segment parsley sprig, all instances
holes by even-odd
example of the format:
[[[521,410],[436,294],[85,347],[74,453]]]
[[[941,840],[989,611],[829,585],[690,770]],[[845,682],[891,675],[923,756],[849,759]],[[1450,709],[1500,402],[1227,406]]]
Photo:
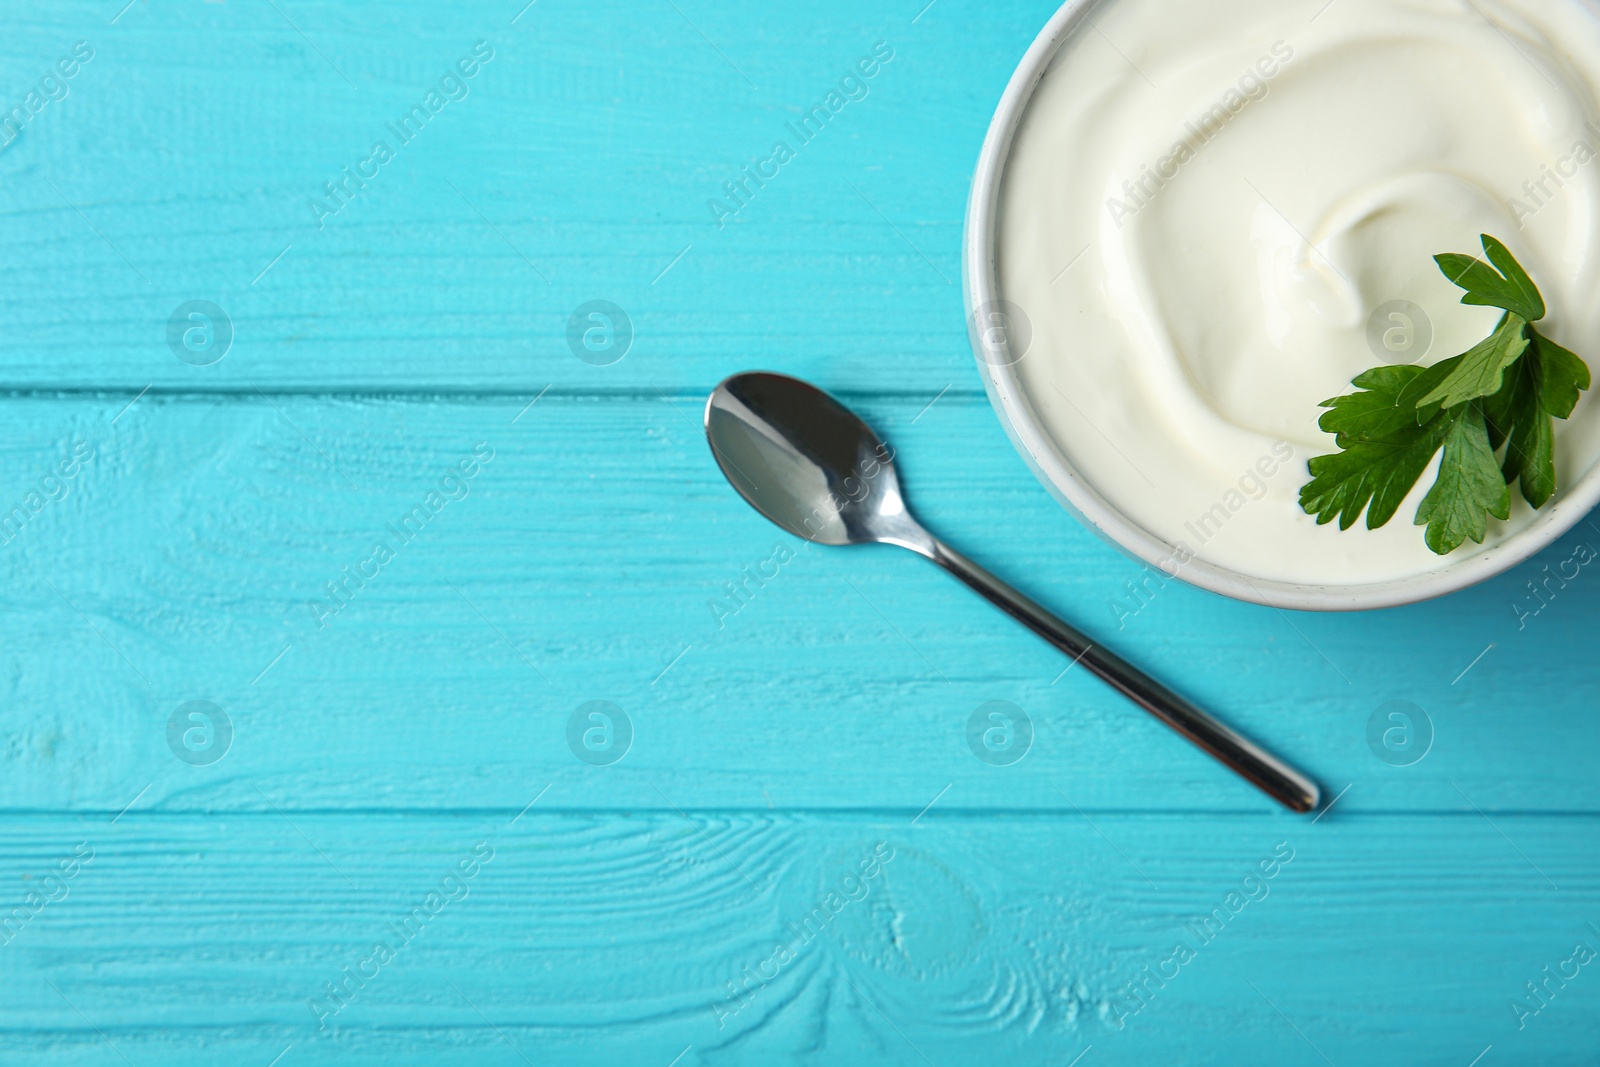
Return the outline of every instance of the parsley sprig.
[[[1556,491],[1552,418],[1566,419],[1591,381],[1589,369],[1578,356],[1542,335],[1533,324],[1544,318],[1547,309],[1535,284],[1502,242],[1483,234],[1487,263],[1468,254],[1445,254],[1434,257],[1443,273],[1465,292],[1461,303],[1500,308],[1505,312],[1493,334],[1468,351],[1428,367],[1386,366],[1367,371],[1351,382],[1360,391],[1326,401],[1318,426],[1335,436],[1339,452],[1309,460],[1310,482],[1301,488],[1300,506],[1324,525],[1338,517],[1342,531],[1351,528],[1365,509],[1369,530],[1386,525],[1439,451],[1444,451],[1435,482],[1418,507],[1415,524],[1426,525],[1425,542],[1435,554],[1449,554],[1468,540],[1483,543],[1490,518],[1509,518],[1513,483],[1535,509],[1546,504]]]

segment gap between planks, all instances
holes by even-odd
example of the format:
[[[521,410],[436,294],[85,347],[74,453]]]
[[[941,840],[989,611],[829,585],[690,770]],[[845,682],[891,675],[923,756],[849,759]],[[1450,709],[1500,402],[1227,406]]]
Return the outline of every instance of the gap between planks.
[[[1311,820],[1270,809],[1163,808],[1053,808],[941,807],[922,815],[922,822],[951,822],[1002,819],[1013,820],[1081,820],[1083,813],[1112,818],[1149,819],[1182,819],[1195,818],[1269,821],[1287,826],[1311,826]],[[528,817],[581,819],[648,816],[685,817],[775,817],[815,820],[868,821],[907,819],[919,813],[913,807],[855,808],[799,807],[555,807],[542,805]],[[87,820],[105,818],[186,820],[207,817],[282,818],[278,809],[228,807],[148,809],[122,812],[96,808],[0,808],[0,819],[45,817]],[[308,808],[281,808],[282,812],[308,817],[378,817],[482,820],[520,815],[517,808],[318,807]],[[1478,810],[1436,809],[1340,809],[1338,821],[1353,819],[1482,819]],[[1497,818],[1600,820],[1600,811],[1525,809],[1487,809]]]
[[[700,387],[625,387],[614,389],[543,387],[532,385],[526,388],[458,389],[423,388],[413,389],[375,388],[356,385],[308,388],[242,386],[238,388],[180,389],[149,385],[141,389],[114,387],[0,387],[0,401],[52,400],[86,402],[136,398],[205,402],[240,400],[252,401],[260,397],[317,400],[353,400],[463,403],[524,401],[535,393],[552,400],[644,402],[703,400],[717,383]],[[928,390],[905,390],[829,388],[826,383],[817,383],[845,402],[916,403],[919,408],[928,404]],[[988,403],[984,389],[951,387],[940,395],[940,404],[947,400]]]

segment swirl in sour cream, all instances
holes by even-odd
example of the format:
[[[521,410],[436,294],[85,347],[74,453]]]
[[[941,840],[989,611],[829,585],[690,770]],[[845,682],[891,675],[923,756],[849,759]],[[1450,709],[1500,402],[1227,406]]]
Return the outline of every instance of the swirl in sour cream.
[[[1600,165],[1600,12],[1579,0],[1212,0],[1108,0],[1063,48],[1029,103],[1008,163],[999,211],[999,292],[1032,321],[1032,347],[1017,369],[1032,406],[1061,451],[1101,496],[1185,556],[1271,580],[1342,585],[1398,579],[1440,566],[1409,521],[1434,475],[1428,471],[1393,523],[1377,531],[1318,526],[1297,504],[1308,458],[1334,449],[1317,425],[1321,401],[1350,391],[1350,379],[1380,362],[1432,363],[1467,349],[1493,330],[1499,311],[1467,306],[1431,260],[1435,252],[1475,252],[1482,232],[1503,237],[1543,290],[1551,335],[1581,354],[1600,352]],[[1555,435],[1559,484],[1568,488],[1600,459],[1600,428],[1587,397]],[[1294,449],[1258,497],[1237,492],[1238,477],[1286,443]],[[1519,498],[1510,521],[1492,526],[1489,546],[1524,528],[1534,515]]]

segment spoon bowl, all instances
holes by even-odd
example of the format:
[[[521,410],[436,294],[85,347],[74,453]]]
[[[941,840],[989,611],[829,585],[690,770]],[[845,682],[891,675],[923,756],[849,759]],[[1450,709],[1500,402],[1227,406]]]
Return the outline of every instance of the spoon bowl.
[[[762,515],[793,534],[828,546],[893,542],[933,558],[932,538],[918,525],[906,507],[893,464],[893,452],[862,419],[831,396],[805,382],[779,374],[752,372],[727,379],[709,396],[705,416],[706,433],[715,459],[736,491]]]

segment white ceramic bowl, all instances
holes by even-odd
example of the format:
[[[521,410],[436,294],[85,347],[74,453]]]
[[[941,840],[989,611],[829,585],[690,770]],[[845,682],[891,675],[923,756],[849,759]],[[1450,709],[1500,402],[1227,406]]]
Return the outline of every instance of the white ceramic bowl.
[[[1028,400],[1003,336],[990,334],[986,347],[999,355],[987,359],[976,310],[1000,306],[996,261],[997,219],[1002,182],[1016,129],[1039,82],[1061,48],[1100,0],[1068,0],[1054,15],[1025,54],[1004,92],[988,131],[975,172],[965,222],[963,254],[963,288],[973,349],[992,403],[1014,444],[1046,487],[1087,526],[1134,557],[1156,567],[1174,558],[1175,547],[1134,522],[1098,493],[1051,438]],[[1418,602],[1458,591],[1501,573],[1528,559],[1572,528],[1600,502],[1600,469],[1598,465],[1544,508],[1529,526],[1492,547],[1462,548],[1429,571],[1403,579],[1357,585],[1310,585],[1264,579],[1195,559],[1183,566],[1178,576],[1191,584],[1229,597],[1269,606],[1314,611],[1350,611],[1383,608]]]

